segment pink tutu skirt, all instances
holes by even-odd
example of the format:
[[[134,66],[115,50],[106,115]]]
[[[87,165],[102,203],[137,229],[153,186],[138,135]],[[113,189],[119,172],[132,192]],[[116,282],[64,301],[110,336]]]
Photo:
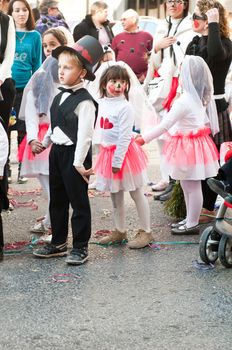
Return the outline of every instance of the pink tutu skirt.
[[[197,133],[190,133],[186,135],[179,133],[171,136],[166,140],[163,148],[164,166],[166,167],[168,175],[177,180],[202,180],[217,175],[219,167],[218,158],[219,160],[219,153],[211,137],[209,136],[211,132],[209,128],[199,129]]]
[[[19,146],[18,152],[18,156],[19,162],[22,162],[21,173],[22,177],[23,176],[33,177],[39,174],[48,175],[49,175],[49,160],[50,146],[40,153],[35,155],[32,153],[30,145],[28,145],[27,140],[27,136],[26,134],[24,138],[22,141]],[[48,129],[49,125],[49,124],[45,123],[47,124],[40,124],[39,127],[39,131],[37,136],[37,140],[42,141]]]
[[[96,186],[97,190],[102,191],[109,191],[114,193],[121,190],[126,191],[133,191],[145,185],[148,180],[146,171],[148,159],[145,153],[139,145],[132,139],[127,151],[121,168],[119,172],[115,174],[112,171],[112,165],[114,154],[116,149],[116,145],[113,145],[105,147],[101,146],[99,155],[98,155],[94,166],[94,170],[97,176],[96,182]]]

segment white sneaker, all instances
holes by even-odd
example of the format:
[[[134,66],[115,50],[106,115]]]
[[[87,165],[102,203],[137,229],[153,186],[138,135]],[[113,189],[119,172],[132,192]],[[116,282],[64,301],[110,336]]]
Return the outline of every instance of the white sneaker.
[[[169,183],[170,182],[162,180],[160,181],[156,184],[151,187],[152,189],[152,191],[163,191],[168,187]]]
[[[30,231],[31,233],[46,234],[48,233],[49,229],[46,227],[44,225],[42,221],[41,221],[37,223],[30,229]]]
[[[88,185],[88,188],[89,190],[96,189],[96,181],[93,182]]]

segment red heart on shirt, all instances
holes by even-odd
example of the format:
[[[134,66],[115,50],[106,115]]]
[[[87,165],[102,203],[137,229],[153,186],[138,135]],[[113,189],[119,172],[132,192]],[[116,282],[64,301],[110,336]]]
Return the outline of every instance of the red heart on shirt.
[[[104,129],[109,129],[113,128],[113,124],[111,122],[110,123],[108,118],[104,119],[105,118],[101,117],[100,122],[100,127]]]

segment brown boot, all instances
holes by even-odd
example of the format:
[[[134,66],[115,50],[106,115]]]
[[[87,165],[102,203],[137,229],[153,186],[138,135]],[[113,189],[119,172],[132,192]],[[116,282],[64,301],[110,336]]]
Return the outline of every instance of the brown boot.
[[[121,232],[116,229],[117,230],[112,231],[111,234],[104,237],[99,240],[99,243],[103,244],[107,244],[113,242],[122,242],[122,241],[127,239],[127,237],[126,232]]]
[[[204,208],[202,208],[199,220],[199,224],[203,224],[208,223],[214,221],[216,216],[216,212],[215,210],[211,211],[208,210]]]
[[[141,229],[140,229],[132,240],[128,242],[127,246],[132,249],[137,249],[146,247],[149,243],[153,241],[153,237],[151,233],[148,233]]]

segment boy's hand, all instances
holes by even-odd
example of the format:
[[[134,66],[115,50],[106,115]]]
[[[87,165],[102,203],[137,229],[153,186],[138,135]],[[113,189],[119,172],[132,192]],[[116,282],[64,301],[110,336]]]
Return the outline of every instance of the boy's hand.
[[[143,146],[145,143],[144,138],[143,140],[142,136],[138,136],[135,138],[135,142],[141,146]]]
[[[33,139],[30,143],[31,149],[33,154],[38,154],[42,152],[42,150],[43,152],[45,148],[40,141],[34,140]]]
[[[3,176],[0,176],[0,180],[4,179],[3,178]]]
[[[114,167],[112,167],[112,172],[115,174],[119,172],[120,170],[120,168]]]
[[[94,173],[94,172],[92,168],[86,170],[85,167],[75,167],[77,171],[83,178],[88,185],[89,181],[88,177],[95,174]]]

